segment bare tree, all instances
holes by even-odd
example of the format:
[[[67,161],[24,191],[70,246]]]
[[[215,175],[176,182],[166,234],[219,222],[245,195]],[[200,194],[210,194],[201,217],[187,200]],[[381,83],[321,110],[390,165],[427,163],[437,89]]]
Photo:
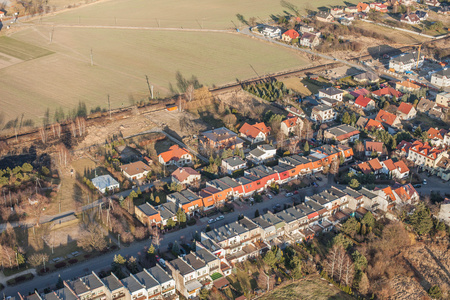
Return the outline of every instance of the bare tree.
[[[47,140],[47,135],[45,127],[41,127],[40,129],[39,127],[39,132],[41,139],[42,143],[45,144]]]
[[[344,260],[344,281],[345,285],[350,287],[352,285],[354,274],[354,266],[350,257],[346,254]]]
[[[330,165],[330,167],[329,172],[334,175],[336,176],[339,170],[339,160],[336,156],[332,161]]]
[[[100,226],[96,224],[91,223],[83,229],[77,242],[77,245],[85,250],[85,251],[90,252],[94,250],[101,251],[106,248],[107,244]]]
[[[75,119],[76,125],[78,129],[79,136],[83,136],[85,134],[86,126],[86,122],[84,118],[78,117]]]
[[[194,98],[194,92],[195,90],[193,85],[191,83],[186,89],[185,96],[188,102],[191,102]]]
[[[59,165],[65,167],[70,163],[70,153],[66,147],[62,142],[59,146],[58,144],[58,153]]]
[[[159,247],[161,243],[162,239],[159,228],[156,226],[154,226],[151,231],[152,237],[152,242],[159,250]]]
[[[72,135],[75,139],[77,136],[77,129],[76,125],[73,121],[70,123],[70,127],[72,134]]]
[[[33,267],[38,267],[42,265],[46,262],[48,262],[49,257],[47,254],[43,253],[35,253],[28,258],[28,263]]]
[[[56,137],[59,138],[61,137],[61,125],[58,123],[54,123],[51,128],[52,128],[53,135],[56,139]]]
[[[330,278],[334,278],[334,276],[336,272],[338,263],[338,259],[340,251],[340,247],[335,245],[335,246],[332,247],[328,253],[326,263],[326,269]]]

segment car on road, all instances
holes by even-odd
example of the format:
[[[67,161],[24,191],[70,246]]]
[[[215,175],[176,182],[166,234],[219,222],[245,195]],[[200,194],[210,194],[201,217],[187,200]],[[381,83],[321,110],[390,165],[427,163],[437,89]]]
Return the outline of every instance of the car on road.
[[[315,178],[319,181],[320,181],[324,180],[320,177],[317,177]]]
[[[417,188],[419,188],[423,185],[419,184],[416,184],[412,187]]]
[[[211,224],[215,222],[215,219],[209,219],[208,222],[208,224]]]
[[[164,259],[162,258],[158,258],[157,261],[163,268],[166,268],[166,264]]]
[[[318,184],[315,182],[314,182],[311,184],[315,187],[318,187]]]
[[[294,194],[290,192],[288,193],[286,193],[286,197],[292,197]]]
[[[422,181],[423,185],[425,185],[427,184],[427,180],[425,179],[423,179],[423,183]]]
[[[215,221],[219,221],[224,219],[224,217],[225,216],[222,215],[218,216],[215,220]]]
[[[269,193],[268,192],[267,196],[270,200],[271,199],[274,197]]]

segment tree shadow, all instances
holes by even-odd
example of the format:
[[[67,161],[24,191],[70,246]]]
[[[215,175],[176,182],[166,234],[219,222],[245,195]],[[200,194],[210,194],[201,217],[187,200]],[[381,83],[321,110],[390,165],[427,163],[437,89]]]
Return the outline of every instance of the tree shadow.
[[[390,56],[393,56],[398,55],[402,53],[401,50],[399,50],[389,45],[380,45],[378,46],[370,47],[367,49],[369,54],[373,58],[378,58],[384,55],[385,54],[389,53]]]

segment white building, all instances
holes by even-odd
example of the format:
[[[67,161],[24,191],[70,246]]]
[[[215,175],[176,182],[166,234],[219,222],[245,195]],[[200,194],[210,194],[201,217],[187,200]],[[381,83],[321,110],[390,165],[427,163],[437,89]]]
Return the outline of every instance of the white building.
[[[333,109],[332,107],[325,105],[322,105],[324,104],[313,107],[311,114],[311,120],[320,123],[328,122],[332,121],[336,119],[337,114]]]
[[[390,69],[394,69],[396,72],[400,72],[411,71],[412,69],[416,69],[416,66],[420,68],[423,64],[424,60],[424,55],[418,56],[417,52],[412,52],[410,53],[404,53],[396,57],[391,58],[390,62],[389,63],[389,67]]]
[[[128,179],[133,180],[138,180],[142,178],[145,178],[147,175],[151,170],[151,169],[148,165],[141,161],[137,161],[132,163],[120,166],[121,169],[123,173]]]
[[[431,75],[431,84],[433,84],[442,87],[449,87],[450,85],[450,68],[446,68],[442,70],[435,73]]]
[[[222,160],[222,167],[227,171],[225,172],[231,175],[234,172],[238,170],[243,169],[246,167],[246,162],[243,160],[238,156],[235,156]]]
[[[266,144],[262,145],[257,146],[257,148],[250,151],[247,157],[247,159],[259,164],[274,158],[276,155],[276,150],[273,146]]]
[[[343,96],[344,92],[342,90],[332,87],[328,87],[330,88],[320,89],[319,90],[319,98],[327,97],[333,99],[334,99],[340,102],[343,100]]]
[[[116,181],[112,176],[108,175],[104,175],[93,178],[91,181],[94,186],[102,193],[105,193],[108,189],[108,191],[112,191],[116,189],[119,189],[119,182]]]

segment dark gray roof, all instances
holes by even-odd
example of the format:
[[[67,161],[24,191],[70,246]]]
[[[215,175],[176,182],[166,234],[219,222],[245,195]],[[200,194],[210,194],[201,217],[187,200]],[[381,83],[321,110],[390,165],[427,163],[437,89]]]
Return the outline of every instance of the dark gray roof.
[[[73,281],[67,281],[67,282],[73,291],[78,295],[80,295],[88,291],[97,289],[98,288],[105,285],[101,282],[101,281],[96,275],[92,274],[88,275],[80,278]]]
[[[169,201],[159,206],[158,207],[159,213],[160,211],[161,218],[166,220],[176,215],[177,209],[178,211],[176,204],[173,202]]]
[[[213,239],[206,239],[202,241],[201,240],[201,244],[207,249],[211,252],[214,252],[220,249],[222,249],[220,245],[216,243]]]
[[[43,298],[47,300],[77,300],[78,298],[69,288],[65,287],[64,288],[54,291],[45,295]]]
[[[225,176],[226,177],[221,177],[223,178],[213,180],[207,183],[208,184],[222,190],[229,189],[230,187],[233,188],[240,186],[242,184],[240,184],[232,178]]]
[[[198,270],[205,267],[206,266],[206,262],[200,257],[191,252],[184,257],[184,259],[193,269]]]
[[[348,187],[347,187],[342,191],[344,192],[348,195],[356,199],[362,196],[363,195],[358,192]]]
[[[206,263],[209,263],[218,260],[218,257],[217,257],[208,250],[203,248],[201,248],[195,251],[196,255],[203,259]]]
[[[297,220],[295,217],[285,210],[282,211],[277,213],[276,216],[282,220],[287,223],[289,223],[293,222]]]
[[[376,197],[377,195],[372,192],[369,190],[363,187],[363,188],[358,192],[370,199],[372,199]]]
[[[372,81],[377,81],[379,79],[378,75],[372,72],[365,72],[354,76],[354,79],[361,81],[365,80]]]
[[[195,271],[192,267],[183,260],[180,258],[178,258],[169,262],[175,269],[179,271],[182,276],[186,275]]]
[[[441,70],[437,72],[432,75],[433,76],[440,78],[444,77],[444,76],[448,78],[450,77],[450,68],[446,68],[446,69]]]
[[[168,194],[168,198],[175,200],[175,202],[180,204],[181,205],[187,204],[195,200],[199,199],[199,198],[195,193],[188,189],[180,192],[173,193],[169,195]]]
[[[246,217],[244,217],[238,221],[240,225],[244,227],[249,230],[249,231],[254,229],[258,227],[257,226],[253,221]]]
[[[215,142],[224,140],[228,139],[232,137],[236,137],[238,135],[237,134],[230,130],[224,127],[220,127],[222,128],[219,128],[201,133],[202,135]]]
[[[320,89],[319,88],[319,92],[325,93],[326,94],[330,96],[341,94],[343,94],[343,91],[340,90],[334,87],[328,87],[330,88]]]
[[[411,52],[413,53],[404,53],[391,59],[391,62],[399,64],[399,63],[406,64],[413,62],[415,62],[417,57],[417,53],[415,52]]]
[[[265,229],[272,226],[274,225],[270,223],[264,219],[260,216],[251,220],[255,221],[254,222],[262,228]]]
[[[258,148],[256,148],[252,150],[248,153],[255,157],[259,157],[265,154],[266,153]]]
[[[359,131],[354,127],[349,125],[343,124],[324,130],[327,132],[334,135],[336,137],[338,137],[342,135],[348,134],[355,131],[359,133]]]
[[[324,104],[320,104],[320,105],[315,106],[314,105],[313,110],[320,111],[326,111],[332,109],[332,107]]]
[[[144,286],[132,275],[130,275],[130,276],[123,279],[121,281],[126,288],[132,293],[136,292],[144,288]]]
[[[143,271],[138,273],[134,275],[139,281],[140,283],[146,287],[146,289],[150,289],[159,285],[159,283],[145,268]]]
[[[269,144],[263,144],[261,145],[260,145],[256,148],[260,148],[266,151],[275,150],[277,150],[274,147]]]
[[[153,215],[158,214],[158,211],[152,206],[148,203],[147,202],[137,207],[142,211],[142,212],[148,216],[152,216]]]
[[[236,167],[240,165],[245,164],[245,161],[243,160],[238,156],[234,156],[229,158],[228,158],[224,160],[223,161],[232,167]]]
[[[161,284],[162,284],[171,280],[172,280],[172,278],[161,266],[157,265],[156,266],[146,270],[160,283]]]
[[[259,165],[259,166],[254,167],[245,171],[246,175],[252,175],[260,179],[273,174],[275,173],[272,169],[268,167],[263,165]]]
[[[103,283],[107,286],[110,291],[114,291],[124,286],[123,285],[117,278],[115,275],[112,274],[102,279]]]

